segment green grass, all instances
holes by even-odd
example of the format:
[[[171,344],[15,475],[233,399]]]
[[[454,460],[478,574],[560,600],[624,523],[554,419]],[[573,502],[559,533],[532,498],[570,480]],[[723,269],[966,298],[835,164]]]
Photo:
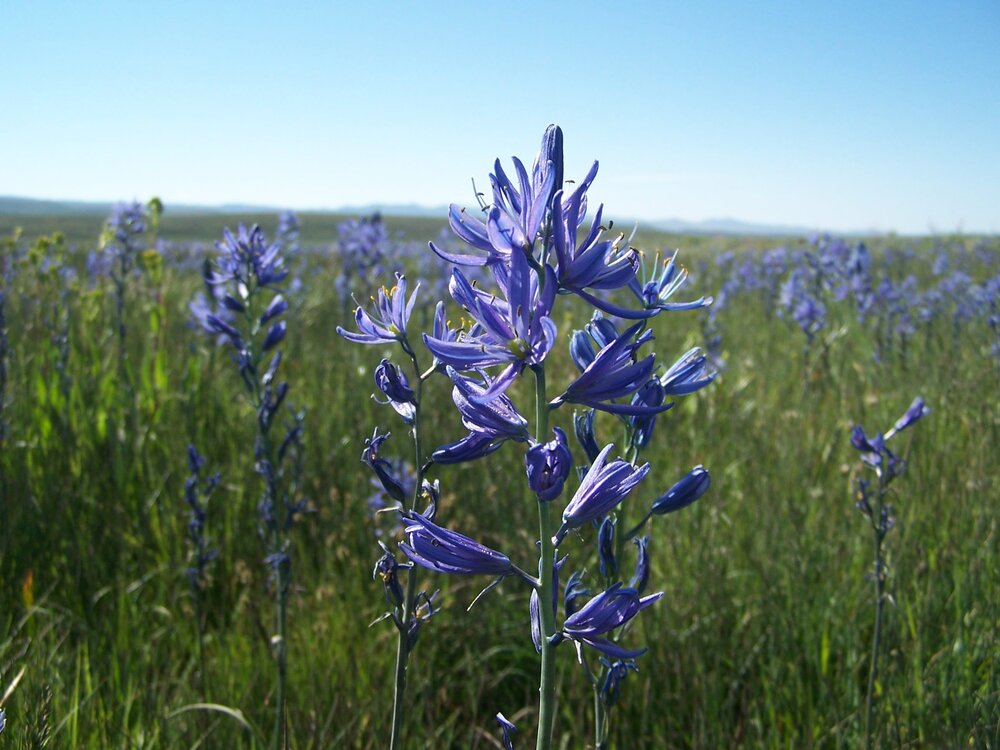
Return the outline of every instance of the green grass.
[[[885,747],[997,747],[1000,737],[1000,550],[997,509],[1000,492],[1000,408],[997,370],[974,326],[954,333],[945,319],[912,340],[907,356],[874,363],[870,336],[843,307],[833,308],[821,355],[802,360],[802,335],[747,296],[720,313],[727,368],[707,391],[684,399],[661,419],[648,457],[654,468],[632,503],[646,503],[697,462],[710,468],[714,487],[697,505],[652,525],[653,583],[666,597],[642,616],[632,638],[649,645],[611,718],[613,748],[852,748],[860,746],[872,616],[870,533],[853,505],[852,477],[860,470],[847,436],[855,420],[871,430],[888,427],[919,392],[934,411],[906,437],[910,469],[894,488],[898,524],[886,541],[894,606],[887,607],[877,710],[880,744]],[[260,484],[252,466],[253,416],[244,404],[230,355],[187,327],[187,303],[201,283],[196,271],[148,268],[128,290],[128,364],[137,393],[124,400],[118,374],[111,289],[64,282],[29,259],[18,260],[5,300],[10,343],[6,440],[0,448],[0,697],[9,719],[2,746],[88,748],[251,748],[255,740],[234,715],[267,734],[270,728],[272,603],[255,516]],[[294,533],[289,659],[291,748],[373,748],[386,746],[396,633],[385,623],[368,628],[385,606],[370,569],[378,555],[365,502],[373,489],[357,455],[375,424],[395,432],[389,448],[408,455],[403,425],[370,400],[372,368],[391,350],[350,345],[334,333],[345,312],[334,291],[335,257],[310,257],[306,292],[290,313],[284,370],[295,406],[306,408],[306,480],[315,510]],[[517,747],[530,747],[536,710],[538,661],[528,634],[528,594],[510,580],[467,613],[465,608],[486,581],[435,577],[444,610],[425,626],[411,664],[407,747],[497,748],[492,717],[499,709],[521,726]],[[524,568],[534,565],[535,507],[525,496],[522,452],[508,446],[484,461],[442,472],[444,522],[507,553]],[[209,532],[220,551],[207,594],[206,674],[199,668],[192,599],[186,579],[185,446],[194,442],[224,480],[209,509]],[[585,748],[592,734],[589,695],[568,644],[560,649],[557,748]],[[656,320],[656,351],[665,363],[700,341],[697,313],[675,313]],[[456,439],[462,432],[443,382],[429,383],[430,444]],[[167,211],[162,230],[169,239],[212,239],[239,217],[172,217]],[[647,247],[680,246],[689,265],[736,241],[649,237]],[[29,233],[61,227],[83,250],[100,232],[100,221],[75,217],[29,226]],[[333,244],[336,218],[305,216],[303,241]],[[569,301],[556,318],[562,339],[588,318],[584,306]],[[443,221],[389,226],[420,242],[436,237]],[[571,375],[565,345],[558,348],[549,378],[551,391]],[[567,545],[574,568],[588,563],[590,533]],[[200,702],[227,706],[233,713],[185,709]],[[52,336],[68,323],[66,357]],[[613,421],[600,418],[599,433],[613,440]],[[553,422],[570,429],[570,410],[561,409]],[[514,398],[527,410],[531,393],[521,387]]]

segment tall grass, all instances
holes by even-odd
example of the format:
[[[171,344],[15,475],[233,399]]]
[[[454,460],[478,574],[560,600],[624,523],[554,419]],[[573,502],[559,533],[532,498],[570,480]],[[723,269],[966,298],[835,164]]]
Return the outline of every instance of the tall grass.
[[[959,325],[941,314],[910,338],[905,352],[874,359],[875,334],[845,306],[835,306],[806,358],[801,333],[754,294],[734,295],[718,315],[726,367],[713,387],[679,402],[646,451],[654,467],[646,502],[697,462],[711,467],[714,487],[696,506],[651,528],[653,578],[668,594],[637,625],[652,650],[640,660],[641,679],[625,682],[612,727],[611,747],[853,748],[861,743],[871,627],[870,545],[851,497],[856,460],[847,438],[852,423],[890,424],[919,391],[935,411],[912,433],[914,461],[886,552],[894,600],[885,610],[877,706],[878,743],[886,747],[996,747],[1000,741],[1000,520],[1000,373],[988,350],[985,320]],[[123,407],[116,348],[115,298],[107,278],[87,275],[84,250],[28,238],[4,248],[4,299],[9,348],[5,438],[0,450],[0,697],[8,715],[3,747],[100,748],[251,748],[273,714],[270,596],[257,524],[251,412],[241,398],[230,353],[188,326],[188,303],[201,284],[195,262],[144,260],[125,298],[128,358],[135,372],[133,401]],[[288,720],[290,748],[380,748],[391,713],[395,631],[368,625],[385,606],[370,569],[379,554],[366,501],[373,489],[358,456],[372,424],[391,425],[362,386],[386,351],[352,346],[334,333],[345,309],[335,290],[337,255],[304,251],[301,302],[291,313],[285,363],[297,405],[309,414],[303,476],[317,513],[292,542],[297,575],[289,595]],[[479,583],[440,578],[444,611],[426,626],[410,666],[406,736],[414,747],[496,748],[493,716],[499,708],[518,724],[535,722],[536,657],[528,634],[528,596],[510,585],[476,605],[475,628],[465,610]],[[519,491],[506,492],[503,476],[524,471],[520,453],[507,448],[482,463],[448,473],[441,498],[456,526],[524,562],[536,555],[531,539],[512,540],[511,529],[532,528],[534,510]],[[186,569],[185,449],[198,444],[224,478],[209,509],[214,544],[221,552],[203,591],[205,680],[199,680],[198,631]],[[566,658],[559,663],[558,747],[584,747],[590,736],[591,697]],[[426,439],[439,445],[462,434],[445,389],[428,387]],[[653,323],[662,352],[701,344],[694,321],[665,317]],[[702,291],[716,292],[724,281],[705,247]],[[434,273],[419,251],[406,258],[413,278]],[[928,284],[929,245],[908,262]],[[977,279],[996,274],[996,247],[991,261],[969,263]],[[582,306],[575,318],[557,321],[562,335],[586,321]],[[554,367],[572,368],[564,346],[554,353]],[[555,413],[555,422],[571,432],[570,413]],[[123,429],[125,407],[134,411],[134,428]],[[965,240],[948,251],[969,257]]]

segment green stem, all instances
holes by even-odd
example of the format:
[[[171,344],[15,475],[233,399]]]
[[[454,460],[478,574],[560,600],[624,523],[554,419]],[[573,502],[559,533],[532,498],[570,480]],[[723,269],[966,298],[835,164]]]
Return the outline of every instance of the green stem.
[[[417,590],[417,568],[413,567],[408,570],[406,591],[403,606],[402,627],[398,632],[390,745],[390,750],[397,750],[401,745],[401,739],[408,660],[410,646],[408,638],[410,622],[415,615],[414,606]],[[412,432],[414,441],[416,480],[410,509],[415,511],[422,487],[424,461],[421,453],[420,426],[420,412],[422,396],[422,380],[420,368],[415,354],[405,341],[403,347],[410,358],[413,366],[416,400]]]
[[[539,526],[540,544],[539,573],[540,587],[538,593],[542,635],[542,652],[541,657],[539,718],[536,745],[536,750],[550,750],[553,730],[555,701],[555,646],[548,641],[555,632],[555,614],[553,608],[553,599],[555,547],[552,541],[552,530],[551,503],[539,502]],[[549,407],[546,400],[544,367],[540,365],[533,368],[536,378],[536,434],[539,440],[544,440],[548,432]]]
[[[600,696],[600,686],[596,682],[593,687],[594,699],[595,725],[595,750],[606,750],[607,746],[606,739],[607,730],[606,725],[607,716],[602,702]]]
[[[881,533],[876,529],[875,536],[875,588],[876,592],[875,621],[867,693],[866,702],[865,737],[865,748],[871,748],[871,740],[873,701],[880,643],[884,592],[883,565],[881,550]]]
[[[286,745],[285,740],[285,693],[287,674],[286,628],[287,624],[287,595],[289,572],[289,563],[280,563],[278,568],[277,583],[278,590],[277,601],[277,628],[278,632],[277,653],[278,678],[276,708],[276,718],[274,738],[274,748],[278,750]]]
[[[871,746],[873,702],[881,636],[882,615],[884,598],[884,566],[881,546],[884,536],[882,525],[882,518],[886,488],[886,482],[884,478],[884,472],[880,472],[877,508],[872,520],[874,534],[875,582],[876,601],[875,606],[875,619],[871,657],[867,690],[865,714],[865,740],[864,747],[868,750]]]

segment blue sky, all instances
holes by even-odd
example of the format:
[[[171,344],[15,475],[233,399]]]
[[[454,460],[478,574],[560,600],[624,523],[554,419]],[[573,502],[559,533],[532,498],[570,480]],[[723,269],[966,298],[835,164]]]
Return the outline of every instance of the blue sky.
[[[723,217],[839,230],[1000,231],[1000,6],[998,2],[711,3],[707,2],[297,3],[290,10],[275,3],[6,2],[0,8],[0,194],[83,200],[145,199],[155,194],[172,203],[255,203],[304,209],[375,203],[472,204],[470,177],[483,187],[495,157],[532,159],[546,124],[556,121],[565,131],[567,175],[581,177],[595,158],[602,168],[591,193],[612,217],[705,219]]]

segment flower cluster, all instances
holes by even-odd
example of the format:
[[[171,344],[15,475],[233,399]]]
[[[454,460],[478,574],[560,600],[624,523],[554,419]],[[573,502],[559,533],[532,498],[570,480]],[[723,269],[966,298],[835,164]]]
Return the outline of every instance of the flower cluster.
[[[565,181],[562,130],[550,125],[531,168],[515,158],[510,173],[497,160],[490,178],[490,203],[480,200],[480,215],[452,204],[448,224],[465,249],[431,241],[431,251],[453,265],[447,291],[461,313],[456,326],[438,301],[431,331],[412,337],[408,330],[418,290],[407,296],[406,277],[398,273],[394,286],[376,291],[369,309],[359,305],[353,313],[356,330],[336,329],[346,340],[365,345],[397,345],[413,368],[408,372],[384,358],[374,371],[378,402],[388,405],[409,429],[414,441],[416,476],[407,489],[396,464],[380,455],[387,435],[375,432],[361,456],[386,494],[396,503],[405,527],[398,549],[410,562],[402,565],[386,545],[375,568],[391,610],[379,619],[392,619],[400,632],[392,745],[397,746],[406,664],[417,601],[416,568],[454,575],[485,575],[494,579],[485,590],[511,577],[530,587],[530,630],[542,658],[539,746],[547,748],[552,731],[554,648],[564,641],[596,650],[606,662],[592,684],[608,707],[617,701],[620,684],[644,649],[619,644],[633,618],[663,595],[642,593],[649,579],[648,537],[636,539],[637,563],[629,585],[617,580],[624,539],[634,537],[651,516],[676,511],[694,502],[709,487],[708,473],[700,466],[643,511],[644,517],[627,537],[625,501],[650,472],[650,464],[637,464],[637,453],[652,441],[657,416],[673,407],[673,398],[692,393],[711,383],[716,374],[699,348],[691,349],[666,370],[658,369],[654,353],[642,351],[655,339],[649,321],[663,312],[707,307],[712,298],[672,301],[688,276],[673,254],[647,271],[640,253],[621,235],[608,236],[602,206],[587,220],[588,194],[599,170],[596,161],[579,183]],[[537,500],[540,522],[538,576],[525,572],[508,554],[450,528],[438,518],[415,508],[427,471],[487,457],[506,444],[523,445],[526,487]],[[570,354],[580,374],[548,397],[545,368],[558,340],[556,302],[562,295],[580,298],[596,310],[590,323],[571,337]],[[429,451],[421,445],[422,385],[436,375],[447,379],[466,435]],[[565,586],[562,624],[557,626],[560,562],[555,552],[572,538],[585,536],[590,527],[599,528],[599,560],[605,586],[584,604],[583,570],[573,574]],[[588,460],[556,527],[552,515],[573,476],[574,461],[565,430],[549,426],[550,416],[566,403],[586,407],[573,423]],[[613,444],[601,445],[595,434],[596,410],[615,415],[626,427],[625,457],[612,458]],[[514,385],[530,372],[535,380],[535,420],[530,421],[514,401]],[[434,363],[422,371],[414,341],[422,341]],[[498,717],[508,743],[512,725]],[[612,318],[636,321],[622,331]],[[405,587],[398,580],[402,570],[410,577]]]
[[[289,535],[298,515],[306,509],[308,501],[301,494],[302,443],[304,432],[304,414],[292,411],[282,424],[283,430],[275,436],[275,425],[279,424],[290,388],[287,382],[279,380],[282,353],[280,346],[288,331],[283,317],[290,307],[280,287],[288,275],[280,244],[268,242],[260,227],[239,225],[236,235],[226,228],[222,241],[215,244],[218,251],[214,266],[206,266],[205,281],[215,305],[204,317],[205,326],[232,347],[246,398],[256,413],[256,435],[253,446],[254,466],[263,486],[258,506],[259,531],[266,550],[265,562],[271,570],[277,613],[276,656],[278,680],[277,686],[275,743],[280,746],[285,727],[284,686],[286,675],[286,616],[291,567]]]
[[[207,501],[220,482],[220,474],[202,476],[206,461],[193,445],[188,445],[187,457],[190,474],[185,483],[185,499],[189,507],[188,535],[193,547],[191,566],[185,571],[193,590],[197,593],[203,589],[207,566],[219,556],[217,550],[213,549],[205,532],[207,520]]]

